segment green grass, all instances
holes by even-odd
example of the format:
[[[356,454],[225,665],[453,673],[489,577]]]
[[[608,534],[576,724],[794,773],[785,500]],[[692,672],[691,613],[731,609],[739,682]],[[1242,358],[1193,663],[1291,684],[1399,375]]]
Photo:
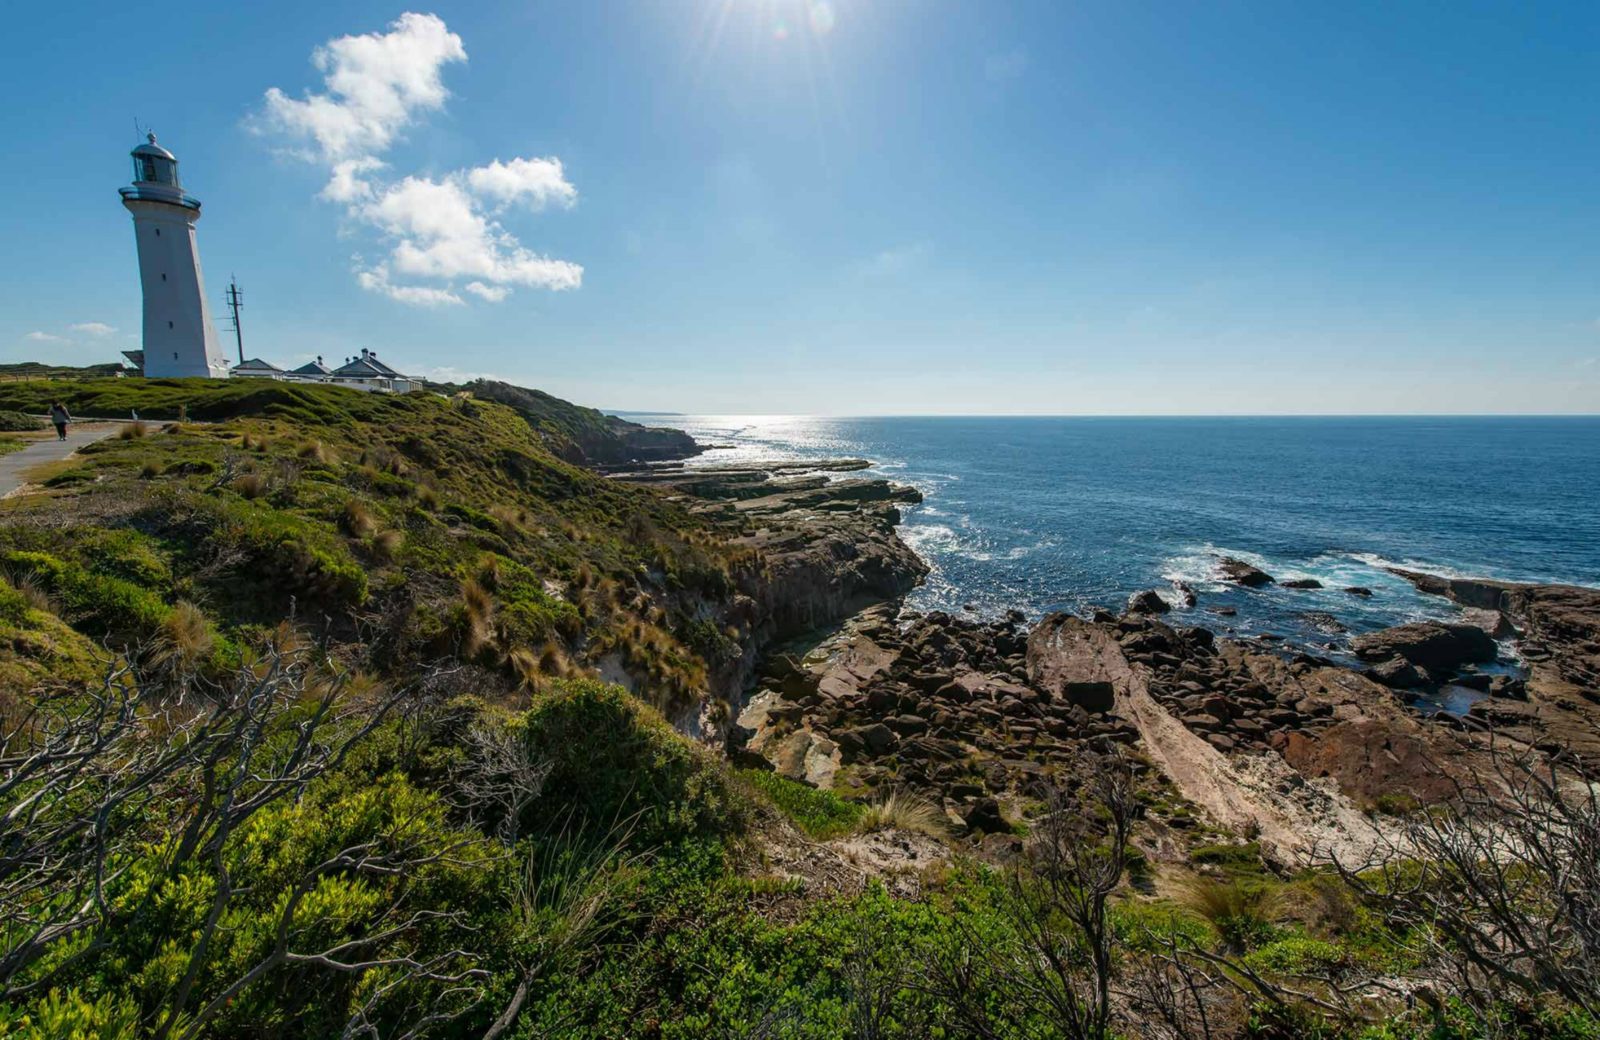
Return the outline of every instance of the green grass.
[[[847,801],[830,792],[824,791],[765,770],[748,769],[740,771],[740,775],[808,836],[815,840],[824,841],[852,832],[860,823],[867,808],[860,803]]]

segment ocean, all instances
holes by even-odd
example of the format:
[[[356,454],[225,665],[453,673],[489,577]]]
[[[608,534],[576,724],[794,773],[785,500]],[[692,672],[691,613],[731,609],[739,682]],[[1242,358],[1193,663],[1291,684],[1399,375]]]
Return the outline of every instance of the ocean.
[[[1267,635],[1340,657],[1350,634],[1422,618],[1451,616],[1455,609],[1383,570],[1387,564],[1456,575],[1600,585],[1600,418],[1367,418],[807,417],[629,415],[637,421],[681,428],[716,448],[690,464],[710,466],[765,460],[860,456],[875,462],[868,474],[918,486],[926,501],[906,510],[901,535],[933,568],[927,582],[909,598],[911,607],[993,615],[1015,607],[1034,618],[1052,610],[1121,609],[1130,593],[1151,587],[1171,597],[1176,579],[1194,586],[1200,601],[1170,618],[1241,636]],[[1217,581],[1214,566],[1223,555],[1246,559],[1279,579],[1316,578],[1324,590],[1244,589]],[[1367,600],[1342,591],[1349,585],[1373,589]]]

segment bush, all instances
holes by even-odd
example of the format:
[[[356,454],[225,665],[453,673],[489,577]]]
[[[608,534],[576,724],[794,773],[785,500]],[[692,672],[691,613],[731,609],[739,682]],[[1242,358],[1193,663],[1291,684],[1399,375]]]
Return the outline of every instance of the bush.
[[[722,837],[742,830],[748,819],[748,805],[734,794],[723,767],[706,752],[676,733],[659,715],[619,687],[589,679],[557,680],[536,701],[524,718],[525,735],[535,759],[551,765],[541,796],[524,817],[523,831],[558,830],[574,822],[606,827],[632,820],[635,835],[646,844],[671,843],[698,837]]]
[[[1230,872],[1259,872],[1262,868],[1259,845],[1256,841],[1242,844],[1214,844],[1197,846],[1190,852],[1189,859],[1196,864],[1216,866]]]
[[[133,643],[155,635],[171,610],[160,596],[146,588],[123,579],[89,571],[77,564],[64,561],[45,553],[14,550],[0,554],[0,564],[17,579],[27,579],[58,598],[63,616],[94,635],[104,636],[117,643]]]
[[[45,428],[47,424],[45,420],[15,410],[0,410],[0,432],[23,432],[40,430]]]
[[[820,790],[765,770],[752,769],[740,771],[746,781],[811,838],[818,840],[827,840],[854,831],[867,810],[862,804],[845,800],[830,792]]]

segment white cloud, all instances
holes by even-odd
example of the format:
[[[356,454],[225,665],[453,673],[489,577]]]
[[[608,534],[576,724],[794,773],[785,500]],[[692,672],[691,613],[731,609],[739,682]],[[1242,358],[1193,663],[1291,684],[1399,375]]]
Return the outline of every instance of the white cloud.
[[[489,165],[472,169],[466,175],[467,183],[475,194],[506,203],[526,200],[533,208],[540,209],[553,202],[569,208],[576,202],[577,190],[566,180],[561,161],[555,158],[524,159],[516,157],[506,164],[494,159]]]
[[[335,162],[328,183],[319,194],[320,198],[339,203],[354,203],[370,197],[373,193],[373,185],[361,175],[384,168],[386,163],[371,156]]]
[[[570,209],[578,198],[559,158],[514,158],[433,177],[411,175],[395,180],[380,175],[392,164],[381,158],[424,113],[441,110],[450,96],[441,78],[444,66],[467,59],[461,40],[436,15],[406,13],[381,33],[340,37],[315,50],[312,62],[324,75],[325,91],[294,99],[275,87],[268,90],[258,128],[281,133],[300,144],[295,155],[327,166],[330,178],[318,197],[344,206],[350,220],[378,231],[389,243],[389,257],[374,266],[355,260],[360,286],[401,302],[424,306],[462,304],[456,281],[470,279],[461,289],[487,302],[502,301],[518,286],[558,290],[579,288],[584,270],[577,264],[544,256],[527,248],[496,219],[515,204],[537,211],[553,205]],[[391,274],[436,284],[395,284]]]
[[[265,116],[270,126],[301,138],[309,138],[315,146],[317,156],[330,163],[383,153],[419,113],[441,109],[449,95],[441,79],[443,65],[467,59],[460,37],[450,32],[441,18],[431,14],[404,13],[389,26],[389,32],[340,37],[313,51],[312,63],[324,76],[325,93],[307,93],[303,99],[291,98],[274,86],[266,92]]]
[[[71,331],[99,338],[114,334],[117,330],[112,326],[99,322],[87,322],[69,325]]]
[[[362,288],[383,295],[400,302],[418,306],[433,307],[464,304],[461,297],[450,290],[418,285],[395,285],[390,282],[388,269],[381,265],[375,268],[357,272],[357,279]]]
[[[523,285],[558,290],[576,288],[581,284],[581,266],[533,254],[480,211],[475,200],[457,178],[439,181],[409,176],[360,210],[362,217],[397,240],[391,255],[396,272],[416,277],[450,280],[466,276],[504,289],[508,285]]]
[[[50,343],[61,343],[63,344],[71,342],[67,338],[41,331],[31,331],[25,334],[24,339],[31,342]]]

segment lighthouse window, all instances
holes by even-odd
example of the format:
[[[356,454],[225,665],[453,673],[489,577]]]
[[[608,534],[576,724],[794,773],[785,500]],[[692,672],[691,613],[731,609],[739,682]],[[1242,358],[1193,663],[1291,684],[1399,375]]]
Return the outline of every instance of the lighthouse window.
[[[165,282],[167,281],[167,276],[164,272],[161,276],[162,281]]]
[[[168,321],[169,329],[171,329],[174,327],[174,323],[172,321]]]
[[[154,229],[156,237],[160,237],[161,233],[159,228]]]

